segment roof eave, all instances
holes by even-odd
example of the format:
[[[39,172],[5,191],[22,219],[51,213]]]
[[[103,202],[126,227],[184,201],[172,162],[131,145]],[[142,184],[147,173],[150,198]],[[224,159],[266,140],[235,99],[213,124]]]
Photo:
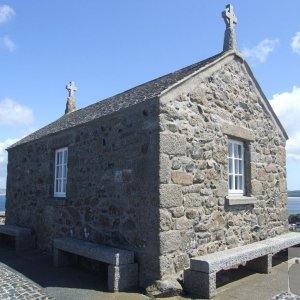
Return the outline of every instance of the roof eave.
[[[166,94],[171,90],[182,84],[184,82],[195,76],[200,73],[210,68],[226,58],[232,55],[234,55],[244,61],[244,59],[241,53],[234,50],[229,50],[222,53],[224,54],[215,59],[211,62],[200,68],[191,74],[178,81],[161,92],[159,96],[161,97],[162,96]]]

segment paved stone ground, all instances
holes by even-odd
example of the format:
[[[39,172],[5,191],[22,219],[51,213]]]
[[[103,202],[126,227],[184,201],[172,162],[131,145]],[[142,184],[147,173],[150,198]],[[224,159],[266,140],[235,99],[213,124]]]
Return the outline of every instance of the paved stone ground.
[[[300,300],[300,296],[295,295],[287,292],[283,292],[279,294],[274,297],[273,297],[269,300]]]
[[[4,264],[0,263],[0,300],[27,300],[31,299],[38,300],[49,300],[53,299],[43,292],[41,287],[19,273]]]
[[[0,300],[41,300],[39,299],[71,300],[146,300],[150,298],[137,291],[125,293],[109,293],[106,288],[105,278],[100,275],[81,268],[72,267],[54,268],[52,265],[52,260],[49,256],[39,252],[29,252],[21,254],[16,254],[12,249],[0,247]],[[278,257],[274,259],[274,266],[271,274],[260,274],[243,269],[220,272],[219,285],[217,291],[217,295],[214,300],[230,300],[234,299],[247,300],[300,300],[299,296],[293,295],[283,291],[288,291],[288,261],[283,257]],[[166,298],[169,300],[176,300],[199,299],[199,298],[188,295],[183,297],[176,297]]]

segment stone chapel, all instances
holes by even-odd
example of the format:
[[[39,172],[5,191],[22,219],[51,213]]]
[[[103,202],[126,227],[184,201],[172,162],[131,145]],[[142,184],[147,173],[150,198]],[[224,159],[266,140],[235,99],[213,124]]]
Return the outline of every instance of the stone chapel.
[[[135,260],[138,265],[138,285],[144,287],[156,280],[173,276],[178,278],[190,264],[189,259],[263,241],[288,232],[287,208],[286,161],[285,147],[288,136],[261,89],[250,68],[237,47],[234,26],[238,22],[229,4],[223,14],[226,26],[223,51],[211,57],[98,102],[82,109],[76,110],[75,95],[76,87],[73,81],[67,87],[69,95],[65,114],[57,120],[22,139],[8,149],[8,168],[6,214],[6,223],[29,227],[35,232],[37,248],[51,252],[54,238],[67,237],[134,251]]]

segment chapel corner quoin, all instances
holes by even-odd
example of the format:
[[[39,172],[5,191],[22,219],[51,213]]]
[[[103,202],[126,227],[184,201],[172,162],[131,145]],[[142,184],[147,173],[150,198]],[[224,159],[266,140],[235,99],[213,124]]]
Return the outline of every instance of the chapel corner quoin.
[[[232,6],[228,6],[223,14],[226,26],[223,52],[207,59],[76,111],[75,98],[76,85],[72,81],[68,86],[69,96],[65,115],[56,121],[26,137],[8,149],[8,166],[6,224],[31,228],[36,235],[37,247],[51,252],[54,239],[67,238],[87,241],[91,243],[133,251],[138,267],[138,285],[144,287],[155,280],[184,275],[184,270],[190,267],[191,259],[270,239],[288,233],[285,143],[288,137],[247,64],[237,49],[234,30],[234,26],[237,22]]]

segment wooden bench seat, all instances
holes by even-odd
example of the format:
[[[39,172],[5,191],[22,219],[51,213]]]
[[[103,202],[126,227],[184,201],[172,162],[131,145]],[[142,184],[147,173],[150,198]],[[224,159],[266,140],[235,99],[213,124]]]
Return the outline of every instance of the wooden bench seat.
[[[69,238],[58,238],[53,241],[54,251],[54,264],[56,267],[74,264],[74,255],[76,255],[103,262],[108,264],[108,289],[113,292],[126,290],[137,287],[138,273],[138,265],[134,261],[134,252],[127,250],[111,247],[101,245],[81,240]]]
[[[0,234],[14,237],[15,241],[15,249],[18,253],[20,251],[30,250],[35,248],[35,237],[32,232],[31,229],[15,225],[0,225]]]
[[[202,256],[191,258],[190,263],[190,268],[185,270],[184,275],[184,286],[186,291],[209,299],[216,295],[216,273],[221,270],[225,270],[237,265],[244,264],[246,263],[246,267],[255,271],[263,273],[270,273],[272,266],[272,255],[282,250],[295,245],[300,244],[300,234],[296,233],[288,233],[272,238],[246,245],[218,252]]]

